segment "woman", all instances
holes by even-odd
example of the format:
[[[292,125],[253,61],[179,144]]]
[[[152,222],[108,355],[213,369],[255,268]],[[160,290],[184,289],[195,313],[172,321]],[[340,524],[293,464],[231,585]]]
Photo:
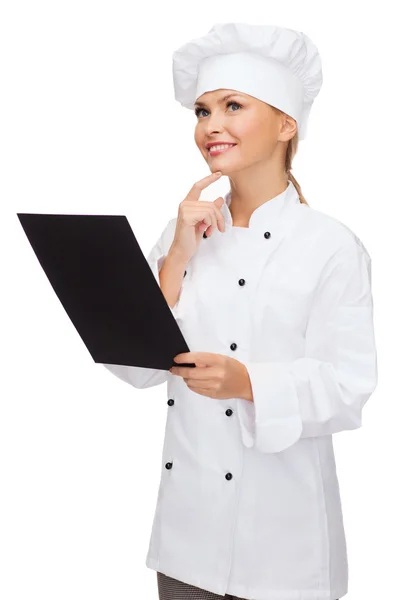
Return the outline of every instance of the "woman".
[[[168,409],[159,493],[146,565],[157,572],[159,600],[213,600],[219,598],[258,600],[334,600],[347,594],[348,574],[346,545],[332,440],[332,434],[361,427],[361,410],[377,385],[370,256],[358,237],[341,222],[309,206],[290,170],[299,139],[304,139],[310,108],[323,82],[318,50],[304,33],[277,27],[229,23],[215,25],[206,36],[190,42],[174,53],[174,79],[176,99],[196,113],[195,141],[212,173],[196,184],[179,206],[178,216],[170,220],[147,259],[191,351],[174,357],[175,363],[195,366],[178,366],[166,371],[105,364],[117,377],[140,389],[168,382]],[[213,202],[200,201],[200,192],[222,174],[230,178],[230,192]]]

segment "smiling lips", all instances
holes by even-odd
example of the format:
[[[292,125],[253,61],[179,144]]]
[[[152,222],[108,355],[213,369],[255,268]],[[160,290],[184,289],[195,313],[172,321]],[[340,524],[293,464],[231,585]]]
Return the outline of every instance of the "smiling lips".
[[[228,151],[232,148],[236,146],[236,144],[219,144],[221,145],[217,145],[211,146],[208,150],[208,155],[211,156],[216,156],[220,154],[224,153]]]

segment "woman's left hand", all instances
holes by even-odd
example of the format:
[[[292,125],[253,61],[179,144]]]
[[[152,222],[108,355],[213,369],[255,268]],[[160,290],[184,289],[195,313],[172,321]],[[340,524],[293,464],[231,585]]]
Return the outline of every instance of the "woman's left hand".
[[[169,371],[173,374],[182,377],[189,388],[196,393],[209,397],[217,399],[240,398],[253,401],[251,384],[247,369],[245,365],[239,361],[225,355],[202,352],[190,352],[178,354],[174,358],[174,362],[191,363],[195,363],[197,367],[172,367]]]

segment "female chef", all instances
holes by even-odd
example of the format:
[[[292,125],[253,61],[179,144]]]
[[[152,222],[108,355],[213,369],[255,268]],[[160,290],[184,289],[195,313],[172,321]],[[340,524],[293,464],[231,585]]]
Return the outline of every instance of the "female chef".
[[[196,115],[195,142],[212,173],[192,187],[154,246],[147,260],[191,351],[174,357],[176,363],[194,363],[196,367],[178,366],[167,371],[105,364],[116,376],[139,389],[168,382],[168,406],[160,485],[146,565],[157,572],[159,600],[215,600],[219,598],[258,600],[336,600],[348,592],[348,566],[341,505],[332,440],[332,434],[361,427],[362,409],[378,383],[371,286],[371,259],[360,239],[345,224],[309,206],[290,170],[299,140],[304,139],[311,106],[322,85],[321,61],[316,47],[304,33],[273,26],[227,23],[215,25],[205,36],[185,44],[173,54],[173,73],[176,99]],[[230,191],[213,202],[200,201],[200,192],[222,174],[230,179]]]

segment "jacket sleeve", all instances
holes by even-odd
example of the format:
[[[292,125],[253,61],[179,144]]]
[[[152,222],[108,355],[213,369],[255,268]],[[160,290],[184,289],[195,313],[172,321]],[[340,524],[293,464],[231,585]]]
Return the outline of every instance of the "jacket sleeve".
[[[264,453],[278,452],[291,446],[301,438],[329,435],[342,431],[359,428],[362,424],[362,409],[377,385],[377,359],[375,343],[373,316],[373,300],[371,290],[371,259],[362,243],[358,241],[340,249],[327,261],[316,289],[305,334],[305,348],[304,357],[285,362],[261,362],[243,361],[247,368],[253,393],[253,403],[241,398],[238,404],[239,419],[244,446],[254,446]]]
[[[120,379],[136,388],[140,389],[152,387],[159,385],[167,381],[168,375],[168,371],[141,367],[121,365],[107,364],[102,363],[104,367]],[[173,238],[176,219],[171,219],[146,258],[149,265],[158,284],[160,286],[159,274],[166,257]],[[177,309],[179,302],[179,297],[177,303],[170,310],[176,319],[177,314]]]

